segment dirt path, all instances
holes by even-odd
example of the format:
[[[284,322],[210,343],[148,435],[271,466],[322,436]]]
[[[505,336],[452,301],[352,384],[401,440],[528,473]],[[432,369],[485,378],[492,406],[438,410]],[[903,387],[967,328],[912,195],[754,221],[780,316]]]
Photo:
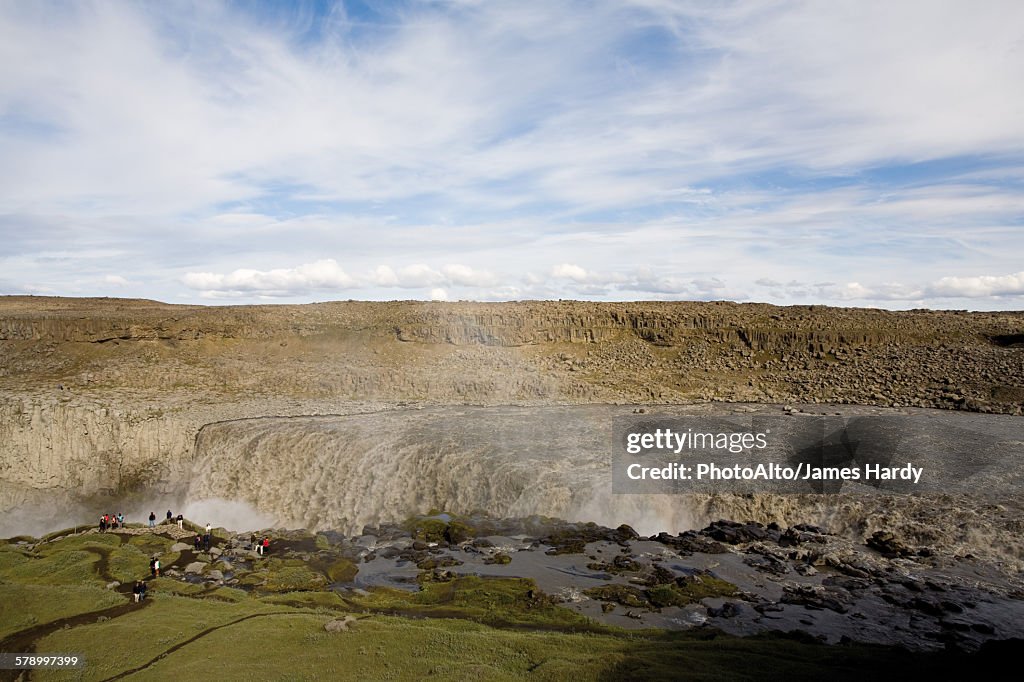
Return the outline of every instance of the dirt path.
[[[59,619],[32,627],[13,634],[0,641],[0,651],[12,653],[31,653],[35,651],[36,643],[46,636],[61,629],[95,623],[101,618],[113,619],[149,606],[152,600],[145,600],[140,603],[129,602],[105,609],[85,613]],[[7,670],[0,670],[0,682],[16,681],[22,674],[26,680],[31,678],[31,671]]]
[[[209,628],[182,642],[178,643],[142,665],[128,670],[106,679],[102,682],[111,682],[125,678],[148,668],[167,656],[192,643],[216,631],[251,619],[283,615],[314,615],[318,614],[289,611],[283,611],[248,615],[233,621]]]

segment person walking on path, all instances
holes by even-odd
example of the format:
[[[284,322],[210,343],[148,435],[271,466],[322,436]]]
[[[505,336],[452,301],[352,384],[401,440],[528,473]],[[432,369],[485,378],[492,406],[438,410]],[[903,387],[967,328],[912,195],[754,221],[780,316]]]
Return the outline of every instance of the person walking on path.
[[[151,512],[149,516],[149,527],[154,529],[155,525],[156,517],[155,512]]]

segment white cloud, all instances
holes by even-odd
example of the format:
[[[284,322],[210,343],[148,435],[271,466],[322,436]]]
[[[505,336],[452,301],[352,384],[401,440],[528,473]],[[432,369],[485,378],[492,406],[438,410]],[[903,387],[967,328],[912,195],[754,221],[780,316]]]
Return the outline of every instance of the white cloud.
[[[998,276],[944,277],[928,286],[926,290],[929,297],[940,298],[944,297],[955,298],[963,297],[970,298],[977,298],[997,296],[1024,296],[1024,271],[1013,274]]]
[[[200,3],[176,12],[148,3],[0,3],[0,65],[0,107],[0,265],[6,292],[31,287],[79,295],[116,293],[130,281],[133,294],[159,298],[232,297],[242,301],[318,298],[356,289],[367,298],[442,289],[454,298],[557,297],[764,298],[780,302],[934,302],[967,297],[977,306],[996,306],[1019,294],[1018,275],[975,275],[1019,270],[1024,168],[1024,4],[851,1],[828,3],[695,3],[666,0],[598,1],[587,5],[523,1],[514,3],[418,3],[378,6],[379,25],[341,14],[315,27],[274,21],[245,3]],[[344,254],[344,269],[323,254]]]
[[[468,266],[456,264],[450,264],[444,266],[441,270],[446,279],[449,284],[472,287],[486,287],[493,286],[499,282],[493,273],[481,270],[476,270]]]
[[[266,296],[287,296],[303,293],[319,291],[339,291],[354,288],[358,286],[355,280],[346,273],[334,259],[326,259],[292,268],[279,268],[267,271],[262,271],[251,269],[237,269],[228,274],[218,274],[206,272],[188,273],[183,278],[183,282],[187,287],[207,293],[226,294],[250,293]]]
[[[572,264],[565,263],[554,266],[551,270],[551,276],[555,278],[560,278],[569,279],[578,282],[585,282],[590,278],[590,274],[582,267]]]
[[[444,288],[432,288],[430,291],[430,300],[435,301],[448,301],[448,295]]]
[[[130,283],[127,279],[119,275],[109,274],[103,277],[103,283],[111,286],[120,287],[128,286]]]

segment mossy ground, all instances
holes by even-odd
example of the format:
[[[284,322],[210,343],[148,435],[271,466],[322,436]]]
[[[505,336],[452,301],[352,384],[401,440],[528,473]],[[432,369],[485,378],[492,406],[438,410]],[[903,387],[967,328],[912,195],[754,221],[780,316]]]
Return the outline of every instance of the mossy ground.
[[[294,559],[265,558],[259,565],[261,588],[248,590],[209,584],[193,584],[166,577],[149,580],[150,596],[143,605],[133,605],[127,596],[105,588],[111,572],[147,571],[149,554],[170,544],[156,537],[138,541],[94,534],[62,538],[33,547],[0,544],[0,644],[43,653],[77,653],[87,658],[85,668],[69,671],[35,671],[33,680],[105,680],[126,674],[130,679],[306,680],[463,679],[501,680],[736,679],[813,679],[825,672],[833,679],[860,679],[871,673],[897,678],[949,671],[947,660],[878,647],[823,645],[807,638],[776,636],[736,638],[711,630],[630,632],[599,625],[553,602],[526,579],[465,576],[442,582],[424,583],[420,591],[378,589],[365,593],[328,591],[322,574]],[[727,586],[704,581],[687,592],[687,585],[659,585],[647,591],[668,588],[666,599],[699,600],[704,592],[722,594]],[[347,632],[326,632],[323,625],[349,613],[358,619]]]

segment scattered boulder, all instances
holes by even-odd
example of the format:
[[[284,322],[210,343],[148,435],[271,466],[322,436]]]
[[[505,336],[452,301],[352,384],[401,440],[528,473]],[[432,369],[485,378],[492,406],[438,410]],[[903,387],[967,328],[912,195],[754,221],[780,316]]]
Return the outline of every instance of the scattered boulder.
[[[344,618],[336,619],[327,622],[324,626],[325,631],[330,632],[343,632],[348,631],[357,619],[350,615],[346,615]]]

